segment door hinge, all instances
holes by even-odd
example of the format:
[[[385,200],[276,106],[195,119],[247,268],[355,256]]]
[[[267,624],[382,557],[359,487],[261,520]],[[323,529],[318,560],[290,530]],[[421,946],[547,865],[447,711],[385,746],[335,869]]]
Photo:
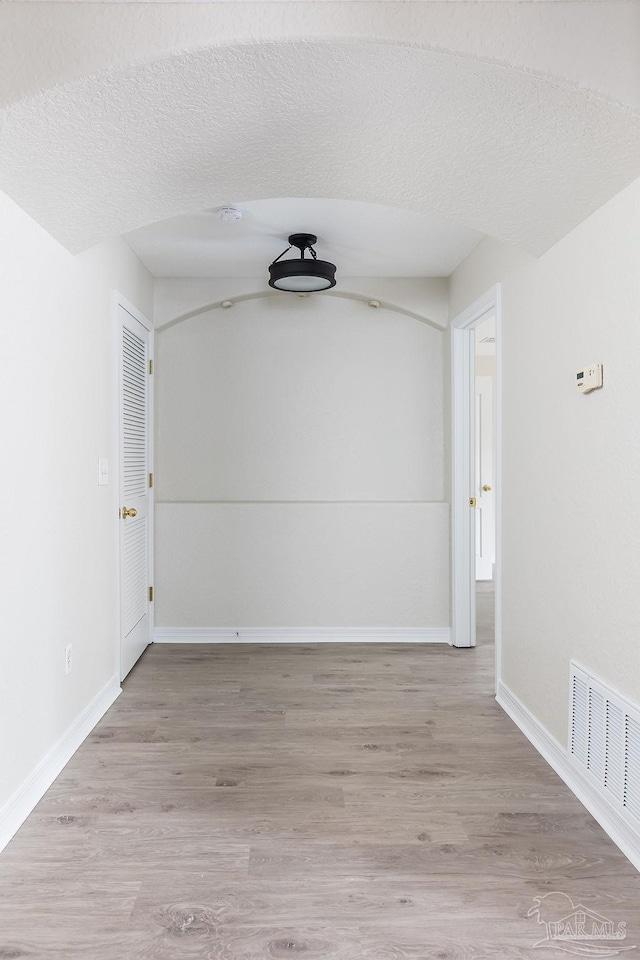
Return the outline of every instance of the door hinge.
[[[154,590],[153,586],[149,586],[149,602],[153,602],[154,596],[153,597],[154,591]]]
[[[149,473],[148,485],[150,489],[151,488],[153,487],[153,473]]]
[[[477,506],[477,501],[476,497],[470,497],[469,502],[469,506],[473,508]]]
[[[153,374],[153,360],[149,358],[148,363],[148,372],[150,375]]]

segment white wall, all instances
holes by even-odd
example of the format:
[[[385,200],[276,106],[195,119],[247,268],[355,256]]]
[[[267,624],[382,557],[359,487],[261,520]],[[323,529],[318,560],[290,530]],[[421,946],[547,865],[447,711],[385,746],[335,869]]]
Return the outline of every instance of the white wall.
[[[489,377],[495,380],[495,357],[491,356],[480,356],[476,355],[475,362],[475,372],[476,376],[480,376]]]
[[[0,284],[2,336],[0,342],[0,428],[3,468],[0,472],[0,585],[0,623],[3,629],[0,655],[0,810],[116,671],[115,555],[116,533],[114,486],[97,487],[97,460],[100,455],[114,461],[115,372],[111,288],[117,287],[144,311],[152,311],[152,280],[123,241],[115,241],[75,259],[4,195],[0,193]],[[64,672],[64,648],[73,644],[73,668],[68,677]]]
[[[500,280],[503,285],[503,640],[502,679],[559,741],[566,744],[569,661],[572,657],[640,703],[640,511],[637,506],[640,471],[639,389],[637,371],[640,343],[640,184],[637,180],[538,260],[495,241],[484,240],[451,277],[451,317]],[[604,390],[583,397],[575,388],[576,371],[589,362],[604,362]]]
[[[448,546],[448,508],[439,503],[290,503],[158,504],[156,525],[156,624],[173,627],[447,627],[449,619]]]
[[[216,309],[163,330],[157,334],[156,622],[158,626],[362,627],[367,626],[446,627],[449,621],[448,555],[448,509],[443,488],[443,333],[423,323],[355,301],[320,297],[301,298],[284,295],[271,299],[241,302],[229,310]]]

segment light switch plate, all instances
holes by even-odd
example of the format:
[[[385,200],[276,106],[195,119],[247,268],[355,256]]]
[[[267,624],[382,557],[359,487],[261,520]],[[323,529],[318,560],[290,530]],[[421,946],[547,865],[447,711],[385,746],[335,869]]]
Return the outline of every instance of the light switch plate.
[[[101,486],[108,485],[109,481],[109,472],[108,459],[104,458],[99,458],[98,463],[98,485]]]

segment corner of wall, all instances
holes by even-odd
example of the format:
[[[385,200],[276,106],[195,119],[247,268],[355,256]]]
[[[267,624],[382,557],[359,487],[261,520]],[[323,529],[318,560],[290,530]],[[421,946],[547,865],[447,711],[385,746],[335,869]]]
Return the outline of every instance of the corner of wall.
[[[114,237],[76,255],[77,261],[95,272],[107,289],[117,288],[147,319],[153,322],[155,285],[154,278],[123,238]]]

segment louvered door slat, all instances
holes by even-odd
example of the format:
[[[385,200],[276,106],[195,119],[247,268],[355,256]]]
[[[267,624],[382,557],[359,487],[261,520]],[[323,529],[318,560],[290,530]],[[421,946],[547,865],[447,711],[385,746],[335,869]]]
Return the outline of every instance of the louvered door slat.
[[[123,414],[126,418],[123,436],[122,462],[124,474],[123,494],[126,501],[144,494],[146,489],[147,467],[147,445],[146,440],[147,418],[147,350],[145,341],[132,331],[123,326],[123,355],[122,366]]]
[[[124,631],[128,634],[147,612],[148,590],[147,557],[147,521],[144,517],[139,519],[135,517],[132,523],[127,524],[124,537],[123,554],[127,570],[127,578],[124,586],[123,597],[123,619]]]

